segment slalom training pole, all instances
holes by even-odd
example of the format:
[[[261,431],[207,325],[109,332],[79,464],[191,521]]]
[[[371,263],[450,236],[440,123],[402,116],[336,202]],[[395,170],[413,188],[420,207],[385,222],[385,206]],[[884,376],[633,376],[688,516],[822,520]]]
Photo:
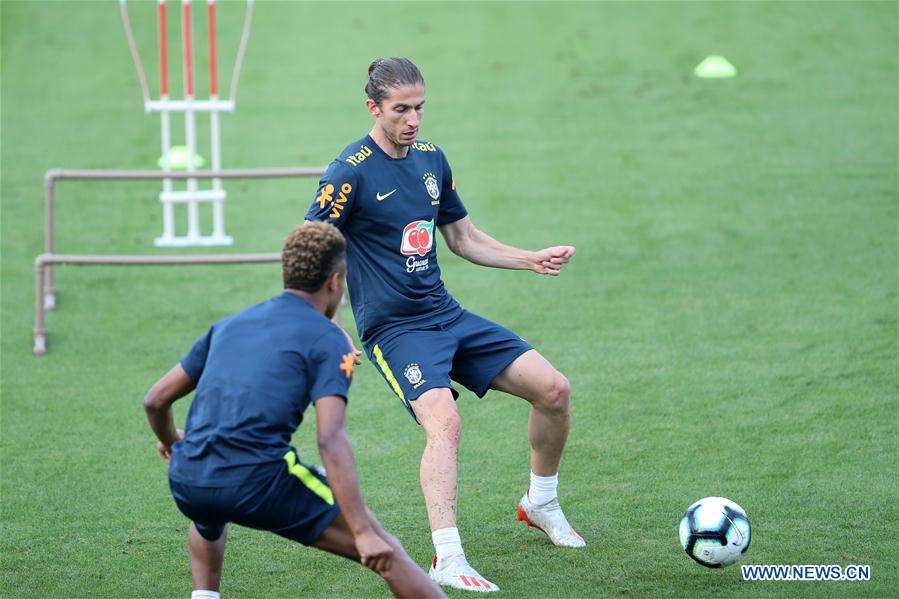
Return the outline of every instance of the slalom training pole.
[[[170,159],[171,135],[170,113],[164,106],[168,99],[167,37],[166,18],[166,0],[158,0],[159,51],[160,61],[160,93],[163,106],[161,111],[162,169],[165,173],[171,171]],[[174,207],[170,201],[163,200],[163,238],[170,239],[174,236]],[[163,179],[163,191],[167,194],[171,193],[173,188],[172,179]]]
[[[217,55],[216,39],[215,0],[208,0],[208,25],[209,47],[210,77],[210,99],[215,102],[218,98]],[[216,171],[221,170],[220,112],[214,109],[210,114],[211,160],[211,170]],[[219,197],[213,201],[212,209],[213,213],[213,237],[218,238],[224,237],[224,222],[223,199]],[[221,179],[212,179],[212,189],[218,192],[222,191]]]
[[[188,155],[187,171],[192,174],[196,169],[196,130],[195,111],[191,105],[194,99],[193,78],[193,63],[191,25],[191,0],[182,0],[182,20],[184,67],[185,99],[188,105],[185,114],[185,126]],[[194,199],[190,199],[187,206],[188,210],[188,228],[187,237],[193,241],[200,237],[199,231],[198,204]],[[187,181],[188,190],[194,198],[198,189],[197,180],[192,178]]]

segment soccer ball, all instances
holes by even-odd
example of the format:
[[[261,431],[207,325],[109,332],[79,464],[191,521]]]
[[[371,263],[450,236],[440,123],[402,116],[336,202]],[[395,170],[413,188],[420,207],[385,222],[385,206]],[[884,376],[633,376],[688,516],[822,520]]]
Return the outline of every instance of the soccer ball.
[[[738,561],[748,548],[750,543],[750,522],[745,512],[737,503],[722,497],[706,497],[694,503],[689,507],[680,521],[679,534],[681,543],[688,556],[700,564],[710,568],[717,568],[727,566]]]

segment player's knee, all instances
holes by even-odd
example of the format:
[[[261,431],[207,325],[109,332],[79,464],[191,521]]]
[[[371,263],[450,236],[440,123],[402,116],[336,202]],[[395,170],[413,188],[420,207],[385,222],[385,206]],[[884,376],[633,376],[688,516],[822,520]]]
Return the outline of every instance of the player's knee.
[[[544,404],[545,408],[553,412],[567,415],[570,408],[570,398],[571,390],[570,383],[566,377],[559,372],[555,372],[552,377],[544,398]]]
[[[429,441],[449,445],[453,447],[458,447],[461,431],[461,419],[451,394],[447,392],[445,397],[441,397],[435,402],[429,404],[426,409],[415,410],[418,418],[427,435]],[[422,404],[421,408],[426,407]]]
[[[407,554],[395,552],[393,558],[393,564],[391,568],[385,572],[377,573],[389,584],[394,585],[398,584],[402,585],[411,583],[408,579],[408,573],[411,568],[419,569],[419,566],[412,561]]]
[[[432,436],[440,440],[453,447],[458,447],[461,435],[461,419],[454,406],[453,409],[443,414],[435,430],[433,431]]]

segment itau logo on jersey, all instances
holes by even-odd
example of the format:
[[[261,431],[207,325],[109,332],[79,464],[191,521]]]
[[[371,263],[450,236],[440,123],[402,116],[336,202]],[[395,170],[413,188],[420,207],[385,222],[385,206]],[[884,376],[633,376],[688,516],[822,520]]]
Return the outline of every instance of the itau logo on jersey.
[[[402,237],[401,251],[402,255],[415,256],[413,255],[424,256],[433,248],[433,239],[434,219],[427,221],[420,220],[409,223],[404,229]]]

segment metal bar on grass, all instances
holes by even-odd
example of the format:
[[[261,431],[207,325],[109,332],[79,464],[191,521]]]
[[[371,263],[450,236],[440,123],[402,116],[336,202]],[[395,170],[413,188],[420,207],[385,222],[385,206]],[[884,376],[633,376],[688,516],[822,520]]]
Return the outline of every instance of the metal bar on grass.
[[[35,261],[35,326],[33,334],[33,354],[44,355],[47,351],[47,334],[45,322],[45,303],[43,299],[44,293],[45,269],[54,264],[91,265],[115,265],[119,266],[136,265],[208,265],[262,263],[273,263],[282,261],[279,253],[254,253],[250,254],[188,255],[65,255],[40,254]]]
[[[73,169],[50,169],[45,173],[44,186],[45,215],[44,220],[44,250],[43,259],[36,263],[36,271],[41,279],[36,285],[36,312],[40,317],[40,325],[36,326],[35,341],[37,349],[37,331],[44,328],[43,319],[45,310],[53,310],[56,306],[56,292],[54,284],[53,264],[60,262],[54,259],[55,245],[55,190],[56,182],[62,180],[150,180],[221,179],[296,178],[322,176],[326,167],[283,167],[275,168],[206,170],[190,172],[182,172],[147,170]],[[215,258],[212,263],[228,263],[226,254]],[[142,259],[150,260],[155,258],[147,257]],[[158,262],[137,262],[147,264]]]

